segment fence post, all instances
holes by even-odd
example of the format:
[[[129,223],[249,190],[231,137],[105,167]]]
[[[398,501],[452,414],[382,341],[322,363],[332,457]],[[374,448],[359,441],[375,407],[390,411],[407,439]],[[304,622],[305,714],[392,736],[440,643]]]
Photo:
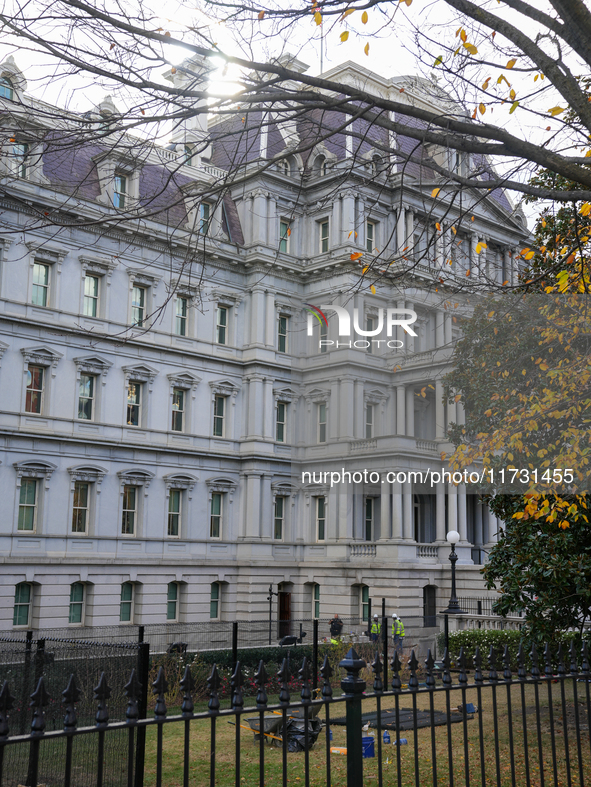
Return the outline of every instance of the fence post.
[[[347,674],[341,682],[341,688],[346,696],[346,730],[347,752],[347,787],[358,787],[363,784],[362,739],[362,694],[366,687],[366,683],[358,677],[360,670],[366,666],[365,660],[360,659],[354,648],[351,648],[344,659],[340,662],[339,666],[345,669]]]
[[[316,698],[316,690],[318,686],[318,636],[319,622],[316,617],[313,621],[313,659],[312,657],[313,665],[313,682],[314,698]]]
[[[143,644],[144,640],[144,636],[145,632],[144,625],[139,625],[138,630],[138,642]]]
[[[384,671],[383,680],[384,686],[388,687],[388,618],[386,617],[384,608],[383,607],[382,627],[383,649],[383,667]]]
[[[29,629],[26,633],[23,676],[21,695],[19,726],[19,734],[24,735],[26,731],[27,710],[29,705],[30,685],[31,652],[32,648],[32,642],[33,632]]]
[[[232,626],[232,674],[235,671],[237,662],[238,636],[238,621],[233,621]]]
[[[141,690],[138,705],[138,718],[143,719],[147,718],[147,709],[149,674],[149,658],[150,644],[143,641],[139,643],[138,658],[138,676],[141,683]],[[139,726],[137,730],[136,766],[135,779],[135,787],[143,787],[144,781],[145,748],[146,738],[146,726]],[[143,627],[140,627],[141,631],[141,636],[143,636]]]

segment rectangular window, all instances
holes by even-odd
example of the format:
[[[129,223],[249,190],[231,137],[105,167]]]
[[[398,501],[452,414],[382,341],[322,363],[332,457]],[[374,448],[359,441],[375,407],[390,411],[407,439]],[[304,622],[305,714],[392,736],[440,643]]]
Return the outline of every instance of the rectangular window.
[[[140,426],[141,422],[141,394],[142,384],[137,382],[132,382],[130,381],[128,386],[127,409],[127,425],[136,426]]]
[[[199,210],[199,226],[198,230],[200,234],[207,235],[209,231],[210,226],[211,210],[211,205],[206,202],[201,202]]]
[[[218,620],[220,616],[220,584],[216,582],[211,584],[210,601],[210,619]]]
[[[227,307],[217,306],[216,325],[216,342],[226,346],[228,338],[228,311]]]
[[[96,317],[98,313],[99,285],[99,276],[86,275],[84,279],[84,289],[83,312],[84,316]]]
[[[374,330],[374,322],[373,318],[367,318],[366,323],[366,331],[370,331]],[[373,351],[372,346],[373,348],[371,337],[368,336],[367,339],[369,343],[369,347],[367,348],[367,352],[371,355]]]
[[[42,414],[44,382],[44,368],[39,366],[29,365],[27,373],[27,383],[26,394],[25,411],[29,413]]]
[[[84,594],[85,588],[83,583],[77,582],[71,585],[69,612],[69,624],[79,624],[83,623],[84,614]]]
[[[316,527],[317,541],[325,541],[326,510],[326,504],[325,497],[316,497]]]
[[[176,621],[178,620],[178,602],[179,590],[178,583],[174,582],[168,583],[167,602],[167,620]]]
[[[320,333],[319,337],[321,342],[327,341],[328,337],[328,327],[325,322],[321,322],[320,327]],[[328,348],[327,344],[321,344],[320,351],[322,353],[326,353]]]
[[[368,404],[366,407],[365,431],[365,435],[366,439],[373,439],[373,422],[374,410],[373,406]]]
[[[373,498],[366,498],[365,503],[365,540],[371,542],[372,540],[373,523],[374,513],[374,502]]]
[[[362,621],[366,623],[369,619],[369,586],[362,586],[361,591],[361,603]]]
[[[116,209],[123,209],[126,207],[127,187],[127,177],[119,173],[116,173],[114,180],[113,204]]]
[[[185,400],[185,391],[182,389],[174,388],[172,398],[172,423],[171,427],[172,431],[183,432],[184,422]]]
[[[213,436],[220,437],[224,437],[225,397],[221,396],[215,396],[214,405],[213,432]]]
[[[217,539],[221,537],[221,526],[222,504],[222,493],[213,493],[211,500],[210,531],[210,537]]]
[[[48,306],[49,298],[50,266],[47,264],[34,262],[33,270],[32,305],[45,307]]]
[[[31,618],[32,586],[27,583],[18,583],[15,589],[15,598],[13,614],[13,626],[28,626]]]
[[[286,403],[280,402],[277,403],[276,418],[276,442],[285,442],[286,438],[286,415],[287,407]]]
[[[313,612],[315,620],[320,618],[320,588],[319,584],[315,584],[313,592],[314,606]]]
[[[318,443],[325,443],[327,435],[326,430],[327,425],[326,420],[327,412],[327,408],[325,403],[319,403],[318,406],[318,431],[317,433]]]
[[[320,223],[320,252],[324,253],[329,251],[329,220]]]
[[[285,501],[285,497],[276,497],[274,509],[274,538],[277,540],[282,540],[284,531]]]
[[[366,225],[366,250],[369,252],[373,252],[375,245],[375,223],[368,221]]]
[[[291,227],[290,223],[287,221],[280,221],[280,234],[279,251],[281,252],[288,253],[290,245]]]
[[[94,408],[95,376],[84,373],[80,373],[78,404],[78,418],[84,420],[93,420]]]
[[[187,334],[187,325],[188,303],[188,299],[185,297],[177,297],[175,309],[176,309],[175,318],[175,335],[186,336]]]
[[[76,481],[74,488],[73,506],[72,529],[72,533],[86,533],[89,519],[89,498],[90,484],[87,482]]]
[[[125,485],[123,493],[122,528],[122,535],[134,535],[136,522],[138,494],[138,488],[130,485]]]
[[[16,142],[13,146],[14,169],[16,176],[23,179],[27,179],[29,167],[28,165],[29,147],[28,143]]]
[[[19,497],[18,526],[18,531],[24,531],[33,532],[36,526],[37,510],[37,486],[38,482],[36,479],[24,478],[21,481]]]
[[[280,316],[278,323],[278,351],[282,353],[287,353],[287,343],[288,321],[288,317],[284,316]]]
[[[132,325],[139,327],[143,327],[144,323],[146,306],[146,288],[137,286],[133,286],[132,291]]]
[[[121,585],[120,606],[120,622],[133,622],[134,585],[130,582],[126,582]]]
[[[181,514],[182,494],[182,490],[176,489],[171,489],[169,494],[168,517],[168,536],[173,537],[179,537],[180,533]]]

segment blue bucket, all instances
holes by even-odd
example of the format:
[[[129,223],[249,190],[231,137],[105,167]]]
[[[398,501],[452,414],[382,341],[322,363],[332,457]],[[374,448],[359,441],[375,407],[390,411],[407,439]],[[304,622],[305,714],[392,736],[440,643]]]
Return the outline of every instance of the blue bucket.
[[[371,758],[375,757],[375,741],[374,737],[368,736],[370,737],[362,737],[362,758]]]

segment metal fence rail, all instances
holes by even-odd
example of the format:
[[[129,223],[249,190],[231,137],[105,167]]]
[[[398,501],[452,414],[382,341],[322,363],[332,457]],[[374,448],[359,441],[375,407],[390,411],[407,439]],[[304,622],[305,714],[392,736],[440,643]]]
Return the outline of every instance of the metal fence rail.
[[[207,711],[195,713],[193,676],[188,665],[180,682],[183,697],[179,715],[168,716],[166,698],[169,687],[162,667],[151,685],[155,698],[154,718],[141,718],[142,689],[134,668],[126,684],[115,687],[127,697],[125,721],[111,721],[109,702],[112,690],[103,674],[94,689],[95,726],[78,727],[78,690],[72,678],[62,696],[64,711],[63,730],[47,731],[45,711],[52,699],[41,676],[31,697],[31,733],[21,736],[11,729],[12,687],[5,682],[0,693],[0,785],[39,787],[39,783],[73,785],[169,785],[167,747],[174,742],[180,774],[176,783],[188,787],[196,759],[208,741],[207,772],[199,782],[214,786],[223,764],[218,761],[218,744],[227,728],[221,723],[234,722],[231,745],[234,751],[232,782],[241,786],[246,745],[253,747],[241,726],[262,731],[256,742],[257,786],[310,784],[311,768],[322,768],[322,780],[327,786],[344,784],[343,777],[334,775],[330,729],[342,714],[346,729],[346,787],[361,787],[364,783],[364,704],[370,703],[375,720],[377,758],[370,777],[382,787],[387,766],[388,784],[443,785],[522,785],[533,787],[547,783],[583,786],[591,771],[590,696],[591,672],[586,644],[579,655],[572,644],[568,655],[547,645],[541,661],[534,646],[529,656],[529,671],[523,647],[519,649],[517,676],[512,674],[508,647],[500,656],[491,647],[486,676],[483,671],[483,656],[476,650],[468,671],[468,657],[461,650],[455,684],[447,652],[438,668],[430,653],[424,664],[424,676],[413,652],[405,672],[397,653],[391,662],[391,690],[383,690],[383,666],[378,653],[371,665],[374,692],[367,694],[362,672],[366,666],[352,647],[339,666],[344,672],[341,682],[343,696],[333,697],[332,670],[326,657],[321,671],[323,682],[318,699],[313,698],[307,658],[299,669],[298,700],[291,702],[290,677],[285,660],[278,674],[281,684],[278,702],[270,705],[267,690],[269,679],[262,661],[255,677],[258,689],[255,707],[244,708],[242,669],[238,663],[232,677],[232,699],[224,708],[219,698],[220,678],[215,665],[209,677],[209,699]],[[139,731],[155,727],[150,750],[154,763],[153,779],[145,781],[142,763],[134,756]],[[413,751],[402,757],[401,745],[390,746],[386,757],[382,733],[387,720],[397,742],[404,727]],[[49,749],[60,768],[60,782],[43,771],[41,752]],[[127,756],[114,763],[110,742],[115,735],[126,740]],[[88,768],[74,776],[74,748],[84,745]],[[281,754],[273,758],[268,744],[271,737],[279,743]],[[28,752],[26,771],[18,772],[22,760],[15,753]],[[287,765],[297,756],[297,778]],[[487,735],[483,729],[483,704],[487,707]],[[419,716],[426,717],[427,727],[420,730]],[[444,714],[442,726],[436,728],[437,714]],[[269,773],[271,759],[280,767]],[[294,736],[301,752],[292,751]],[[423,713],[418,707],[421,701],[429,706]],[[454,704],[460,705],[454,719],[452,710]],[[319,716],[325,727],[319,734]],[[386,701],[395,705],[386,712]]]

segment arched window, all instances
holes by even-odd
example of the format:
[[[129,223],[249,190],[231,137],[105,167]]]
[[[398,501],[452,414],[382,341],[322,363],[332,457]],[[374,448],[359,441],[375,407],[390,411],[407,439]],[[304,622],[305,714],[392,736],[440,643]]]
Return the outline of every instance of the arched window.
[[[291,167],[289,162],[286,158],[278,162],[277,167],[278,169],[283,175],[288,176],[291,174]]]
[[[79,582],[74,582],[70,587],[69,623],[70,624],[84,624],[85,591],[85,587],[83,583]]]
[[[13,101],[14,95],[14,89],[11,81],[6,77],[0,77],[0,97],[8,99]]]
[[[363,584],[360,588],[360,609],[362,622],[368,622],[369,618],[369,586]]]
[[[315,158],[314,164],[314,170],[316,174],[322,176],[326,176],[329,170],[328,161],[324,155],[320,155]]]
[[[191,166],[193,162],[193,152],[191,146],[185,144],[183,148],[182,159],[182,163]]]
[[[31,615],[33,594],[32,585],[28,583],[24,582],[16,585],[15,590],[15,598],[13,614],[13,626],[29,626],[31,622]]]

